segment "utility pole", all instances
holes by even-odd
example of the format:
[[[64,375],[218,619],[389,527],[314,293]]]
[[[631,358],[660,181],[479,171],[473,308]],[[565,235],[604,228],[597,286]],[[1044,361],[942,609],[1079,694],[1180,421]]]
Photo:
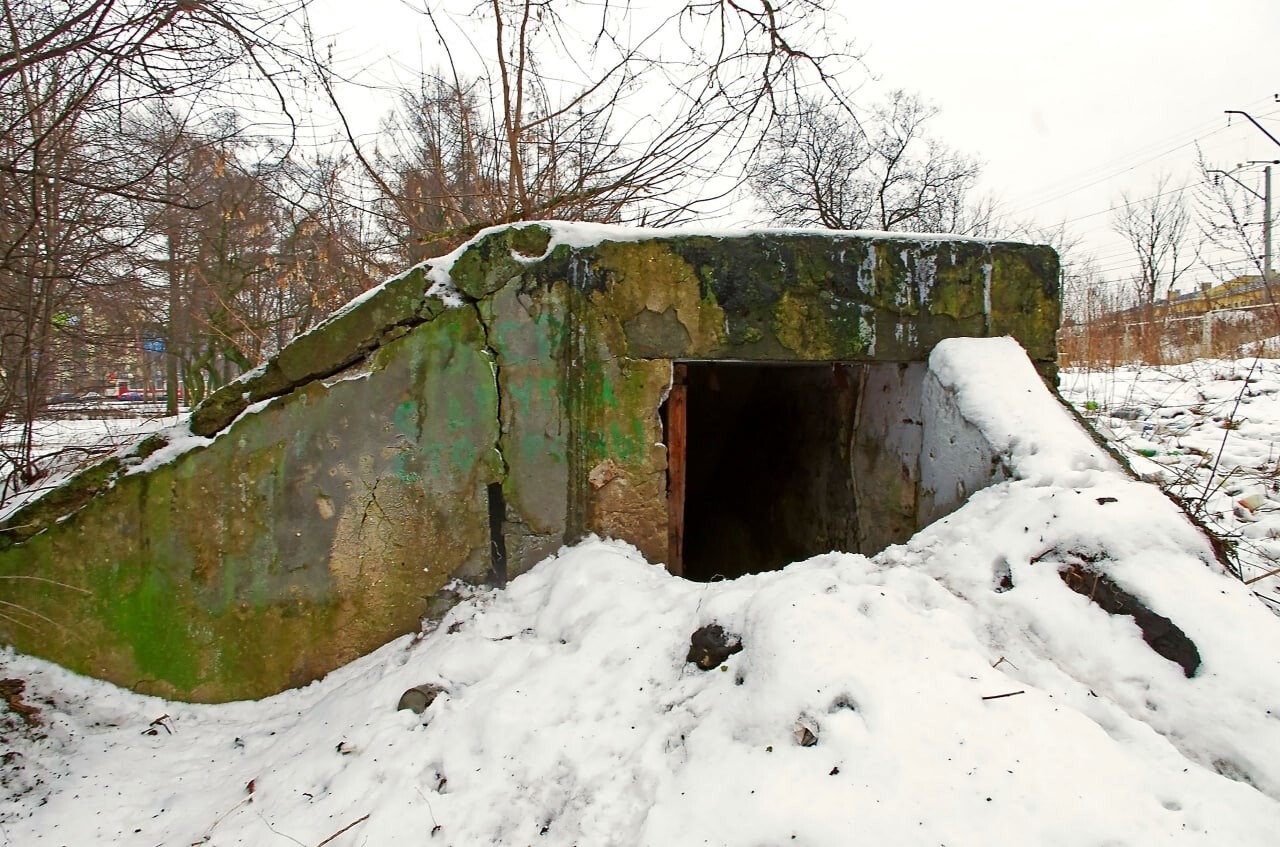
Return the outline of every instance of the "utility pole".
[[[1267,199],[1262,201],[1262,237],[1267,247],[1262,254],[1262,279],[1271,280],[1271,165],[1267,165],[1261,172],[1267,176],[1263,182]]]
[[[1280,164],[1280,160],[1273,160],[1265,162],[1255,161],[1249,164],[1266,164],[1265,173],[1264,224],[1264,243],[1265,241],[1263,276],[1264,282],[1269,281],[1272,275],[1272,210],[1271,165]],[[1243,116],[1276,145],[1280,147],[1280,140],[1259,123],[1253,116],[1246,112],[1238,110],[1225,110],[1226,114],[1230,115],[1234,114]],[[1276,94],[1276,99],[1280,102],[1280,94]]]
[[[1265,243],[1263,279],[1269,281],[1272,275],[1272,178],[1272,164],[1267,164],[1264,169],[1265,178],[1264,183],[1265,188],[1264,213],[1264,239]]]
[[[1280,164],[1280,160],[1254,160],[1247,163],[1251,165],[1258,164],[1264,164],[1264,217],[1263,221],[1264,243],[1264,252],[1263,275],[1264,281],[1269,281],[1273,274],[1272,258],[1273,254],[1273,220],[1272,165]]]
[[[1239,180],[1230,172],[1217,169],[1206,170],[1206,173],[1219,174],[1228,178],[1238,186],[1264,203],[1263,232],[1264,259],[1262,269],[1264,282],[1272,278],[1272,247],[1273,243],[1272,232],[1272,184],[1271,175],[1272,165],[1280,165],[1280,160],[1252,160],[1237,166],[1237,170],[1247,165],[1262,164],[1266,166],[1264,170],[1264,193],[1260,194]]]

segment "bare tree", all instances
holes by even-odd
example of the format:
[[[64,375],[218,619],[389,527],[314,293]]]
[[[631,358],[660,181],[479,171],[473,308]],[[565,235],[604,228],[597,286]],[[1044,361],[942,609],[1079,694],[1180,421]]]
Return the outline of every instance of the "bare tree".
[[[778,116],[796,108],[807,85],[836,89],[833,76],[854,60],[825,44],[824,22],[831,0],[663,0],[640,11],[628,1],[592,5],[561,0],[490,0],[477,6],[467,24],[488,28],[481,39],[454,32],[434,4],[422,6],[423,17],[436,35],[447,65],[404,99],[395,123],[402,144],[379,160],[347,131],[351,147],[381,196],[380,210],[402,244],[410,233],[423,253],[452,244],[488,224],[549,217],[659,225],[688,218],[693,208],[713,207],[741,182],[741,161],[753,151],[763,129]],[[325,71],[319,76],[335,105],[338,101],[335,77]],[[476,55],[458,58],[453,52],[457,44],[471,44]],[[468,76],[461,68],[479,64],[480,70]]]
[[[95,292],[115,281],[118,260],[129,242],[128,203],[113,203],[90,185],[118,160],[103,154],[94,123],[72,107],[82,92],[66,83],[59,67],[23,66],[12,86],[0,86],[0,116],[8,119],[8,131],[0,135],[0,161],[21,167],[0,167],[0,353],[0,424],[14,417],[20,423],[18,444],[8,457],[12,472],[10,483],[21,488],[40,476],[33,460],[33,421],[43,407],[55,372],[55,354],[82,330],[85,313],[97,303]]]
[[[118,297],[99,296],[103,288],[118,296],[122,286],[138,281],[128,257],[146,232],[144,223],[157,206],[190,207],[191,199],[157,179],[174,150],[161,148],[144,157],[125,131],[145,105],[165,100],[195,111],[231,98],[252,103],[249,80],[281,107],[292,70],[281,34],[289,27],[288,13],[305,8],[306,0],[164,0],[0,0],[0,312],[0,425],[16,418],[23,435],[12,462],[17,484],[28,484],[41,473],[32,460],[32,424],[45,403],[57,353],[93,340],[108,313],[115,319],[129,312]]]
[[[980,172],[980,164],[928,136],[926,125],[938,112],[914,95],[894,90],[886,102],[862,120],[829,101],[806,102],[801,112],[775,124],[766,139],[762,153],[750,171],[750,182],[758,202],[778,224],[839,229],[875,229],[978,234],[990,229],[994,210],[990,201],[971,205],[969,196]]]
[[[1122,310],[1124,293],[1104,279],[1094,256],[1084,252],[1084,240],[1063,222],[1050,227],[1028,224],[1014,229],[1009,233],[1012,238],[1053,246],[1059,257],[1062,305],[1062,327],[1059,335],[1060,363],[1069,367],[1115,366],[1122,360],[1125,317],[1117,315]]]
[[[281,348],[293,336],[305,330],[403,264],[392,267],[378,251],[376,233],[350,189],[356,178],[354,164],[344,156],[323,156],[313,161],[292,160],[282,174],[279,233],[265,294],[274,301],[269,310],[272,319],[261,322],[269,329],[268,344],[256,354],[258,359]]]
[[[1134,278],[1140,304],[1151,304],[1171,292],[1192,265],[1193,252],[1187,240],[1191,217],[1181,189],[1173,187],[1169,176],[1165,174],[1157,178],[1148,197],[1134,199],[1122,192],[1123,204],[1113,211],[1112,228],[1128,242],[1138,262],[1138,272]]]
[[[476,224],[509,219],[512,210],[506,188],[507,156],[496,112],[489,108],[488,92],[481,80],[446,79],[438,74],[423,74],[417,91],[401,91],[399,109],[387,118],[375,162],[383,189],[374,208],[392,242],[391,252],[410,264],[446,251]]]
[[[153,178],[156,193],[183,198],[183,204],[154,204],[142,222],[144,236],[132,252],[138,266],[135,302],[148,305],[135,318],[135,334],[148,336],[163,351],[168,386],[183,385],[189,402],[198,402],[206,393],[262,361],[322,315],[369,287],[382,268],[371,257],[363,216],[345,194],[350,164],[330,157],[309,162],[295,155],[281,162],[272,150],[244,135],[233,112],[195,129],[186,125],[182,114],[159,108],[132,129],[133,148],[148,155],[165,152],[160,170]],[[170,412],[176,412],[177,391],[168,392]]]
[[[286,90],[296,75],[291,59],[295,52],[287,35],[292,19],[305,11],[308,0],[164,0],[0,0],[1,25],[7,40],[0,42],[0,93],[28,87],[33,73],[56,79],[39,101],[29,102],[25,108],[40,108],[45,114],[43,133],[50,133],[69,122],[122,123],[130,111],[158,99],[209,104],[236,98],[243,104],[251,103],[255,82],[265,89],[287,116]],[[127,171],[111,167],[79,176],[84,187],[121,197],[159,200],[142,186],[152,170],[142,161]],[[12,154],[0,161],[0,171],[30,177],[36,167],[24,157],[44,142],[45,136],[20,133]],[[21,109],[0,115],[0,134],[10,134],[26,120]]]

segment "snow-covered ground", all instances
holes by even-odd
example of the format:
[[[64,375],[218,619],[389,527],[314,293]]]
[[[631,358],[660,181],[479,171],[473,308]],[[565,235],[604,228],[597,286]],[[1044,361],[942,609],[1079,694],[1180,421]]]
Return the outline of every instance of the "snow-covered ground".
[[[1060,391],[1127,459],[1140,477],[1159,484],[1224,540],[1233,551],[1245,580],[1268,602],[1280,611],[1280,480],[1280,360],[1247,358],[1238,360],[1204,360],[1164,367],[1135,366],[1108,370],[1069,369],[1062,373]]]
[[[150,433],[175,424],[179,418],[165,417],[159,407],[127,406],[117,405],[106,410],[115,414],[110,416],[95,414],[96,410],[87,408],[79,414],[72,412],[59,417],[37,421],[33,431],[34,457],[48,470],[49,474],[32,485],[13,490],[0,485],[0,519],[18,507],[65,481],[69,473],[124,446],[133,444]],[[0,482],[10,479],[12,468],[9,457],[20,451],[21,428],[15,425],[0,426]]]
[[[1274,845],[1280,828],[1280,622],[1246,586],[1217,568],[1207,543],[1159,491],[1127,478],[1060,410],[1044,402],[1027,361],[990,341],[943,344],[933,371],[1015,472],[907,542],[873,557],[832,553],[773,572],[705,585],[674,578],[624,545],[592,538],[562,552],[500,591],[480,591],[427,633],[402,638],[305,688],[260,701],[208,707],[142,697],[18,654],[1,657],[0,676],[26,680],[25,703],[39,708],[38,727],[7,719],[0,844],[637,845]],[[1191,673],[1150,646],[1132,616],[1109,614],[1066,582],[1064,572],[1103,576],[1184,632],[1199,654]],[[1177,380],[1160,372],[1134,377],[1065,374],[1072,399],[1108,408],[1167,409]],[[1195,417],[1235,402],[1211,365],[1184,395],[1191,425],[1179,444],[1200,446],[1225,431]],[[713,622],[740,638],[742,650],[706,672],[686,660],[693,631]],[[1262,450],[1264,382],[1225,451],[1239,465]],[[1128,449],[1167,451],[1157,427],[1145,436],[1126,421],[1112,427]],[[406,688],[430,684],[444,690],[422,714],[395,709]]]

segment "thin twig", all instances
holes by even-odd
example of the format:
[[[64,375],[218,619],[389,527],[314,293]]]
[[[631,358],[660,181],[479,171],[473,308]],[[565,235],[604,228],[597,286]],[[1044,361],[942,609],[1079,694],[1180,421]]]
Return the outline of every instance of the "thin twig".
[[[315,847],[323,847],[328,844],[341,835],[369,818],[370,814],[366,813],[365,815],[349,824],[318,843]]]
[[[41,582],[65,588],[85,594],[92,594],[89,590],[48,578],[31,575],[0,575],[0,579],[29,580]]]
[[[1259,592],[1254,592],[1254,596],[1258,598],[1274,605],[1280,606],[1280,601],[1275,598],[1265,595]]]
[[[1280,574],[1280,568],[1276,568],[1257,576],[1244,580],[1244,585],[1249,585],[1267,578],[1273,576]]]
[[[252,796],[247,796],[228,809],[211,824],[200,841],[193,842],[192,847],[196,847],[201,844],[207,843],[211,838],[213,830],[225,819],[231,814],[242,806],[252,801]]]
[[[1215,476],[1231,430],[1231,425],[1235,419],[1236,413],[1249,384],[1250,379],[1260,360],[1256,355],[1236,396],[1232,411],[1224,425],[1224,434],[1204,489],[1200,502],[1199,511],[1203,511],[1206,506],[1213,480]]]
[[[259,811],[257,815],[272,833],[288,839],[301,847],[307,847],[304,843],[293,837],[276,829],[266,817]]]

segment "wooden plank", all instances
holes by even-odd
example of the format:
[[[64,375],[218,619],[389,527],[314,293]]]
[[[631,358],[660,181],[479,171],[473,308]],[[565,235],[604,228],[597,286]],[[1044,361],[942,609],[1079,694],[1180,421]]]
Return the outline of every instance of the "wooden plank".
[[[674,575],[683,576],[683,546],[685,509],[687,454],[687,365],[677,362],[673,367],[673,382],[667,401],[668,520],[669,535],[668,570]]]

